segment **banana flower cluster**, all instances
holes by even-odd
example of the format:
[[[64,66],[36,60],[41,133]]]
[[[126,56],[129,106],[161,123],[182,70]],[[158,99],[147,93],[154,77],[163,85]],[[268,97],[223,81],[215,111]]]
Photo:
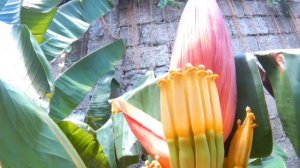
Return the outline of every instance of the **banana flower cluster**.
[[[253,129],[257,126],[253,122],[256,118],[249,108],[246,109],[247,115],[243,125],[238,119],[238,128],[231,142],[228,158],[224,161],[223,121],[217,89],[215,81],[219,77],[210,70],[205,70],[204,64],[197,67],[195,67],[188,63],[183,71],[179,70],[170,71],[167,77],[161,79],[158,83],[161,95],[161,123],[147,114],[126,102],[121,99],[116,99],[112,101],[112,110],[113,114],[123,112],[126,119],[132,131],[142,145],[151,156],[158,160],[151,165],[161,166],[163,168],[183,168],[187,167],[192,168],[230,168],[239,167],[246,168],[251,150],[253,135]],[[146,166],[150,167],[150,163]]]
[[[224,153],[223,134],[223,124],[217,88],[216,87],[215,80],[219,77],[210,70],[204,70],[203,64],[197,67],[187,64],[184,71],[171,71],[167,78],[160,80],[159,84],[161,91],[161,119],[164,131],[169,148],[171,165],[172,168],[187,167],[193,167],[197,168],[208,167],[212,167],[221,168],[223,164]]]

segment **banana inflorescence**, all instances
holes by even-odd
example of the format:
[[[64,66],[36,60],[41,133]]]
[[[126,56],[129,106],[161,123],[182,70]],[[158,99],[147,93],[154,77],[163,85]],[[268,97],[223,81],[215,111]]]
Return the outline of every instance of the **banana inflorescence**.
[[[223,124],[222,114],[215,80],[219,77],[210,70],[205,70],[204,64],[194,68],[191,64],[186,64],[184,70],[171,70],[167,76],[158,82],[160,88],[161,114],[161,123],[147,114],[121,99],[114,99],[112,102],[112,114],[117,113],[122,111],[132,131],[149,154],[155,159],[152,163],[146,162],[146,168],[154,167],[157,168],[221,168],[247,168],[252,145],[254,129],[257,125],[253,123],[255,117],[250,108],[246,108],[247,115],[242,125],[238,119],[238,128],[231,142],[227,159],[224,162],[224,147]]]
[[[159,84],[161,91],[161,119],[165,135],[169,146],[170,162],[172,168],[186,167],[207,168],[221,168],[223,165],[224,153],[223,130],[223,125],[222,116],[218,94],[217,88],[215,82],[218,75],[214,74],[211,70],[205,70],[204,64],[194,68],[191,64],[186,64],[184,71],[176,70],[170,71],[168,76],[160,81]]]

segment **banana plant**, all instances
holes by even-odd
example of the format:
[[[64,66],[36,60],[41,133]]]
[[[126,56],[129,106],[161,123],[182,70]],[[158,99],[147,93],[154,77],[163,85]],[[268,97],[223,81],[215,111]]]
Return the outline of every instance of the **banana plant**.
[[[70,44],[81,36],[88,27],[89,23],[108,12],[112,7],[108,1],[101,1],[98,5],[96,1],[89,3],[85,1],[73,1],[62,6],[58,7],[59,1],[23,1],[1,0],[0,17],[1,36],[7,41],[1,45],[0,50],[2,55],[0,80],[1,78],[1,108],[0,113],[6,121],[2,122],[1,132],[5,132],[1,138],[0,148],[6,151],[14,151],[7,154],[2,153],[0,157],[0,163],[1,167],[20,167],[25,165],[30,167],[42,164],[50,166],[52,162],[56,162],[51,166],[60,167],[92,167],[102,165],[106,167],[113,167],[111,162],[107,162],[108,156],[105,156],[102,151],[104,142],[97,139],[86,141],[80,141],[81,136],[75,135],[70,137],[78,130],[71,124],[58,124],[62,127],[59,129],[53,121],[54,120],[60,123],[80,102],[101,76],[114,76],[111,72],[116,64],[121,59],[125,49],[123,41],[119,40],[90,54],[70,68],[58,78],[55,81],[50,69],[50,65],[46,58],[45,52],[39,43],[45,42],[45,30],[52,33],[59,33],[46,36],[54,41],[61,41],[61,43],[55,43],[55,45],[63,47],[62,43]],[[73,41],[68,40],[62,35],[57,35],[61,32],[68,32],[69,37],[71,36]],[[88,137],[94,136],[87,133],[81,130],[79,134]],[[71,22],[83,23],[71,26],[72,30],[68,26],[68,21]],[[83,144],[92,147],[82,150],[81,146],[77,144]],[[23,144],[24,147],[13,148],[17,144]],[[64,105],[57,103],[57,99],[65,103]],[[67,26],[57,28],[55,24]],[[68,101],[75,96],[78,96],[72,101]],[[18,160],[16,161],[14,156],[18,156]],[[9,72],[15,72],[12,76]],[[54,116],[51,120],[48,116]],[[47,105],[50,100],[50,107]],[[94,9],[92,13],[89,9]],[[57,115],[55,110],[59,111]],[[65,85],[69,82],[69,86]],[[68,136],[68,140],[64,134]]]
[[[299,145],[298,141],[299,129],[296,119],[298,118],[295,106],[299,98],[296,88],[298,87],[298,68],[299,50],[288,50],[270,51],[262,53],[249,53],[232,57],[229,39],[225,24],[218,8],[214,1],[206,2],[195,1],[191,0],[187,4],[180,21],[174,49],[171,60],[171,73],[179,68],[183,71],[185,63],[199,64],[203,64],[215,73],[219,75],[219,79],[216,80],[218,89],[223,116],[224,129],[225,151],[230,151],[228,143],[238,144],[243,141],[242,135],[247,135],[251,140],[240,151],[246,151],[242,158],[235,161],[229,157],[229,166],[244,166],[248,164],[249,157],[254,158],[262,158],[267,157],[271,154],[273,146],[272,135],[266,102],[264,95],[263,84],[260,72],[263,71],[270,79],[272,87],[278,91],[273,93],[278,106],[279,116],[283,123],[283,126],[297,153],[299,156]],[[115,127],[118,132],[122,132],[123,136],[114,137],[122,140],[122,144],[116,143],[117,152],[118,157],[122,157],[122,155],[134,155],[138,154],[140,150],[133,138],[125,140],[125,137],[130,137],[133,133],[150,155],[155,156],[155,153],[166,153],[165,148],[159,145],[155,148],[154,144],[161,144],[169,142],[168,136],[173,137],[170,131],[172,128],[176,130],[176,124],[183,123],[183,120],[189,120],[183,114],[175,113],[181,118],[180,122],[177,121],[175,125],[167,125],[165,130],[152,129],[150,123],[151,117],[161,121],[162,124],[167,123],[163,118],[173,118],[171,117],[164,117],[163,114],[169,108],[156,109],[168,104],[160,95],[163,91],[156,86],[162,77],[155,78],[153,76],[151,80],[146,80],[135,89],[125,94],[115,101],[119,111],[124,113],[113,116],[116,123],[122,122],[121,127]],[[176,154],[169,143],[169,161],[177,162],[180,157],[180,153],[176,156],[170,156]],[[237,120],[245,118],[249,126],[233,125]],[[244,113],[245,106],[250,106],[255,117],[250,112]],[[134,115],[141,116],[141,110],[151,116],[138,118]],[[185,100],[189,100],[189,96],[181,101],[173,102],[173,106],[180,104]],[[166,163],[164,157],[161,159],[161,165],[169,165],[174,163]],[[173,99],[179,99],[183,94],[173,95]],[[142,135],[147,135],[154,138],[147,139]],[[165,139],[159,132],[164,131]],[[243,128],[250,131],[243,131],[238,128]],[[214,150],[209,144],[209,151]],[[256,58],[261,65],[257,66]],[[205,22],[197,23],[197,19]],[[124,116],[127,122],[123,124]],[[239,138],[235,138],[235,131]],[[268,158],[262,160],[269,162]],[[253,123],[254,118],[257,128]],[[172,143],[176,145],[176,141],[172,141]],[[131,103],[126,105],[126,101]],[[136,106],[138,110],[131,106]],[[198,150],[194,148],[194,153]]]

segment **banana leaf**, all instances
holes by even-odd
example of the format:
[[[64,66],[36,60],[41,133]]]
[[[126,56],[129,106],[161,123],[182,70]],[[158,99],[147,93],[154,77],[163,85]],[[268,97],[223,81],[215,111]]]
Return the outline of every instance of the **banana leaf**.
[[[93,87],[98,79],[102,77],[114,69],[116,64],[119,62],[123,55],[125,49],[123,40],[119,40],[94,52],[83,58],[76,63],[68,69],[60,76],[55,80],[55,92],[54,96],[51,100],[50,105],[50,117],[57,121],[63,120],[65,118],[77,107],[88,93]]]
[[[3,7],[4,7],[8,0],[0,0],[0,11],[1,11]]]
[[[60,2],[59,0],[49,1],[51,0],[43,1],[39,1],[27,0],[23,1],[19,0],[8,0],[5,4],[2,10],[0,10],[0,21],[2,21],[9,24],[26,24],[31,32],[38,42],[39,43],[43,42],[44,35],[56,13],[57,8],[56,7]]]
[[[23,1],[19,0],[7,0],[2,9],[0,12],[0,21],[4,22],[8,24],[15,24],[20,23],[20,19],[21,3]]]
[[[248,105],[251,108],[256,117],[255,123],[259,126],[254,129],[254,134],[251,153],[251,158],[265,157],[271,154],[272,150],[273,143],[272,136],[272,132],[268,115],[268,111],[261,79],[258,67],[256,64],[254,55],[249,53],[245,54],[235,55],[236,72],[237,82],[237,109],[235,118],[235,122],[236,120],[245,118],[246,114],[245,109]],[[237,128],[235,127],[237,126],[235,123],[232,133],[233,134]]]
[[[12,85],[22,90],[25,94],[31,98],[36,101],[40,101],[40,98],[45,98],[47,94],[52,94],[54,90],[54,80],[50,68],[50,66],[38,44],[37,43],[26,26],[24,25],[8,25],[0,22],[0,37],[5,40],[0,47],[0,78],[7,81]]]
[[[300,93],[300,65],[300,49],[296,50],[292,50],[272,51],[261,53],[257,53],[255,54],[258,60],[262,66],[270,80],[274,93],[274,95],[279,115],[281,122],[286,134],[289,138],[298,156],[300,156],[300,115],[299,111]]]
[[[97,130],[99,128],[107,122],[111,115],[111,106],[108,100],[113,97],[110,96],[112,96],[111,92],[117,88],[114,88],[119,86],[113,84],[114,71],[111,71],[98,80],[97,84],[90,102],[88,108],[85,118],[85,122],[92,127],[92,128]]]
[[[62,1],[63,0],[22,0],[22,7],[28,9],[29,9],[33,11],[43,13],[47,13],[49,12],[59,5]]]
[[[62,54],[65,50],[70,48],[72,43],[80,38],[87,30],[92,21],[96,20],[98,18],[103,16],[112,9],[112,5],[109,0],[96,0],[92,1],[86,0],[73,0],[59,7],[55,16],[48,30],[47,30],[43,44],[41,46],[48,60],[53,60],[57,56]]]
[[[157,83],[158,79],[155,78],[153,71],[148,71],[145,75],[134,87],[134,89],[124,94],[120,98],[128,102],[134,106],[147,113],[156,119],[160,121],[160,92]],[[141,146],[132,132],[127,123],[127,122],[122,113],[112,116],[113,122],[114,135],[117,158],[119,159],[126,156],[136,156],[142,154],[143,150]]]
[[[92,168],[103,167],[107,168],[111,167],[105,155],[103,150],[103,146],[99,144],[96,138],[96,134],[92,134],[86,131],[75,124],[69,121],[61,121],[57,123],[59,124],[58,125],[68,138],[75,148],[87,167]]]
[[[114,133],[113,132],[112,121],[110,118],[101,128],[96,131],[97,137],[98,142],[103,145],[103,150],[110,164],[110,167],[112,168],[116,168],[117,166],[116,158],[115,154],[114,139],[112,138]]]
[[[2,79],[0,79],[0,152],[1,168],[12,167],[66,167],[64,168],[73,167],[85,167],[83,162],[69,141],[48,115],[38,106],[32,101],[20,90],[10,85]]]
[[[273,150],[270,156],[264,158],[260,158],[254,159],[248,163],[248,168],[275,168],[273,167],[280,168],[286,168],[285,162],[287,161],[288,157],[286,153],[281,149],[279,145],[275,144],[273,146]]]

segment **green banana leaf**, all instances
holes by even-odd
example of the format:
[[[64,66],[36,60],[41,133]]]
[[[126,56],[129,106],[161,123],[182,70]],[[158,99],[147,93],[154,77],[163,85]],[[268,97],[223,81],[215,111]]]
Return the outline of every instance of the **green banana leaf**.
[[[68,138],[75,148],[87,167],[91,168],[95,168],[102,167],[108,168],[111,166],[110,165],[104,153],[103,148],[98,142],[96,138],[96,135],[90,133],[81,128],[75,124],[69,121],[61,121],[57,123],[59,124],[58,125]],[[111,139],[106,139],[109,140]]]
[[[69,141],[53,121],[47,116],[46,112],[29,99],[21,90],[13,87],[2,79],[0,79],[0,152],[1,168],[12,167],[62,167],[66,168],[77,167],[85,167],[85,166],[78,154]]]
[[[98,79],[102,77],[114,69],[116,64],[120,61],[124,53],[125,48],[124,43],[121,39],[94,52],[83,58],[76,63],[68,69],[60,76],[55,80],[55,93],[53,97],[50,102],[50,111],[49,115],[56,121],[59,121],[67,117],[79,104],[93,87]]]
[[[96,20],[98,18],[103,16],[112,9],[112,5],[109,0],[92,0],[94,1],[86,0],[73,0],[61,6],[57,11],[56,15],[53,20],[46,33],[45,37],[44,42],[41,46],[48,60],[52,60],[59,55],[61,55],[68,48],[70,48],[72,43],[80,38],[87,30],[92,21]]]
[[[282,168],[286,168],[285,162],[287,161],[288,157],[286,153],[278,146],[280,145],[274,144],[272,153],[270,156],[263,158],[254,159],[248,163],[248,168]]]
[[[32,10],[33,11],[43,13],[47,13],[49,12],[59,5],[62,1],[63,0],[37,0],[39,1],[35,0],[22,0],[22,7],[28,9]]]
[[[111,97],[111,93],[114,88],[112,87],[119,87],[114,85],[113,84],[114,71],[111,71],[98,80],[97,84],[90,102],[88,108],[85,118],[85,122],[89,125],[94,129],[98,129],[99,128],[107,122],[111,115],[111,106],[109,102],[108,101]]]
[[[57,10],[56,5],[61,2],[57,0],[51,1],[53,0],[41,1],[26,0],[22,2],[21,0],[8,0],[4,7],[3,8],[0,12],[0,21],[2,21],[9,24],[26,24],[31,32],[38,42],[39,43],[43,42],[44,35],[49,26],[52,21],[52,20],[55,15]]]
[[[0,12],[0,21],[4,22],[8,24],[16,24],[20,23],[20,18],[21,2],[23,1],[19,0],[7,0],[3,7],[2,6],[2,10]]]
[[[248,53],[246,54],[235,55],[236,74],[237,86],[237,110],[235,120],[236,121],[239,119],[243,120],[246,115],[245,109],[248,105],[255,115],[257,120],[253,121],[259,126],[254,129],[254,136],[252,145],[251,156],[253,158],[261,157],[265,157],[270,155],[272,151],[273,142],[272,137],[272,132],[268,115],[268,111],[266,102],[264,94],[263,86],[259,72],[258,66],[256,65],[255,58],[253,54]],[[236,124],[234,124],[234,128],[231,136],[231,138],[236,131]]]
[[[57,9],[56,7],[46,13],[43,13],[37,12],[31,9],[22,8],[21,13],[21,22],[22,24],[26,24],[29,29],[32,33],[35,38],[39,44],[42,43],[45,34],[50,24],[56,13]]]
[[[0,11],[1,11],[3,7],[4,7],[8,0],[0,0]]]
[[[160,120],[160,92],[156,82],[161,78],[155,78],[153,71],[149,71],[136,85],[134,89],[128,92],[119,98],[127,101],[138,108],[149,114],[156,119]],[[118,113],[120,114],[113,115],[112,120],[113,118],[113,124],[115,144],[117,156],[118,160],[126,156],[132,156],[139,155],[143,153],[143,149],[130,129],[122,113]]]
[[[24,25],[8,25],[0,22],[0,37],[5,40],[0,47],[0,78],[9,82],[13,86],[18,88],[24,92],[28,96],[34,100],[39,101],[41,96],[43,98],[48,94],[52,94],[54,90],[54,80],[50,68],[50,66],[38,44],[37,43],[26,26]]]
[[[109,119],[101,128],[97,130],[97,139],[99,143],[103,145],[105,155],[107,158],[110,164],[111,168],[126,168],[131,165],[134,164],[138,163],[139,159],[139,157],[135,156],[125,156],[117,160],[116,158],[115,147],[115,142],[113,137],[114,137],[115,132],[113,132],[113,124],[112,119]]]
[[[279,117],[281,121],[286,134],[289,138],[298,156],[300,156],[300,115],[299,111],[300,93],[300,65],[300,49],[296,50],[289,50],[275,51],[271,51],[267,53],[257,53],[256,56],[258,60],[263,67],[270,81],[272,86],[277,107],[279,113]]]
[[[112,121],[110,118],[101,128],[96,131],[97,137],[98,142],[103,145],[103,149],[104,153],[110,164],[110,167],[113,168],[117,168],[116,156],[115,155],[114,139],[112,138],[114,133],[113,132]]]

